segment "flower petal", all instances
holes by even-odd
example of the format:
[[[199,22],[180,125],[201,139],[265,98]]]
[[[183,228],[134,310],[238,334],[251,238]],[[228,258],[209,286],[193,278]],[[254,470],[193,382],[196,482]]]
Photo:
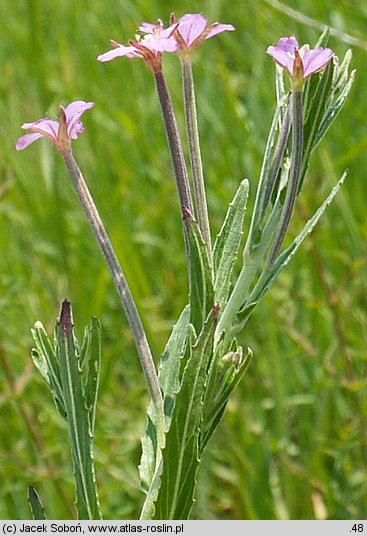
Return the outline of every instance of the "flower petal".
[[[23,136],[18,139],[16,143],[16,150],[20,151],[21,150],[25,149],[27,147],[35,141],[40,138],[44,136],[40,133],[31,133]]]
[[[293,35],[290,37],[285,37],[280,39],[276,48],[285,52],[289,53],[294,56],[295,52],[295,50],[299,50],[299,45],[297,40],[295,36]]]
[[[144,22],[139,26],[139,30],[144,33],[149,34],[153,34],[157,26],[157,25],[152,23]]]
[[[58,141],[57,140],[59,125],[58,121],[52,119],[44,118],[37,121],[29,123],[25,123],[20,127],[27,130],[32,130],[33,132],[37,132],[50,138],[54,142]]]
[[[217,24],[212,28],[206,37],[206,39],[208,39],[212,37],[225,31],[234,31],[235,29],[235,27],[233,25],[229,24]]]
[[[67,127],[68,135],[73,139],[77,139],[77,132],[83,132],[84,128],[81,121],[79,119],[82,114],[87,110],[95,106],[95,102],[87,102],[80,100],[71,103],[65,108],[65,112],[67,123]]]
[[[160,39],[164,39],[169,38],[171,37],[174,31],[178,26],[178,23],[175,23],[166,28],[161,30],[159,36]]]
[[[328,48],[317,48],[319,49],[310,50],[304,54],[302,61],[304,69],[304,78],[306,78],[312,74],[324,68],[329,62],[333,55],[333,51]]]
[[[173,38],[164,38],[166,39],[159,38],[155,39],[153,38],[151,39],[143,39],[138,43],[151,51],[162,52],[175,52],[178,47],[176,40]]]
[[[105,53],[98,56],[97,59],[98,61],[105,62],[110,61],[116,58],[125,56],[131,58],[138,57],[142,57],[140,52],[136,48],[132,46],[125,46],[121,45]]]
[[[179,20],[177,28],[185,42],[187,47],[190,47],[195,40],[200,37],[200,36],[206,28],[208,24],[207,19],[203,15],[199,14],[187,14],[182,17]]]
[[[81,120],[78,119],[73,125],[73,126],[68,133],[68,134],[70,138],[75,140],[78,138],[78,134],[84,132],[85,129],[83,124]]]
[[[286,68],[291,75],[293,74],[294,57],[293,57],[288,53],[284,50],[277,47],[272,46],[268,46],[267,53],[273,57],[276,61],[279,64],[283,67]]]

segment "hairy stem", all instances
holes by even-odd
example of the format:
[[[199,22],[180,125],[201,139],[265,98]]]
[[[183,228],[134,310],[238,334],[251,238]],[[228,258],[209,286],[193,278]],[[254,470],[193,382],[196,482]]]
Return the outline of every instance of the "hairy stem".
[[[187,210],[190,214],[194,215],[190,186],[186,164],[183,151],[182,143],[177,124],[173,108],[172,103],[162,71],[154,71],[155,80],[163,117],[169,147],[176,181],[183,223],[187,261],[189,271],[190,258],[190,254],[188,234],[187,217]]]
[[[164,434],[164,424],[163,401],[156,370],[152,355],[139,313],[126,279],[108,235],[83,176],[78,166],[72,153],[70,152],[64,156],[68,170],[73,182],[80,200],[110,269],[112,276],[121,299],[128,322],[131,328],[139,355],[144,374],[149,388],[152,400],[158,415],[162,434]]]
[[[289,181],[286,197],[284,204],[283,211],[271,253],[267,264],[272,265],[278,255],[284,240],[285,236],[292,214],[298,192],[299,183],[301,174],[301,169],[303,149],[303,132],[302,109],[302,95],[301,91],[294,90],[292,94],[293,117],[292,132],[292,144],[291,165]]]
[[[291,122],[291,107],[289,106],[285,114],[276,148],[273,160],[271,167],[270,175],[268,180],[263,200],[263,204],[261,208],[261,216],[263,219],[268,205],[271,199],[284,154],[287,143],[288,140]]]
[[[273,191],[286,145],[289,134],[289,125],[287,128],[287,116],[289,107],[288,102],[288,98],[283,98],[278,104],[272,121],[263,159],[262,167],[256,193],[255,202],[247,238],[243,255],[245,260],[251,257],[254,251],[258,246],[260,241],[267,207]],[[285,104],[287,104],[287,111],[282,121],[282,111]],[[276,138],[279,127],[279,121],[281,125],[277,143],[275,149],[274,148]]]

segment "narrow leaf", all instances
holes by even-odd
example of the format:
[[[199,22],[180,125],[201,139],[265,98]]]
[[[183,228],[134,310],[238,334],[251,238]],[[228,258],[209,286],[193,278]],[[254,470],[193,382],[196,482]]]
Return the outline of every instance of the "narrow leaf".
[[[162,391],[166,421],[166,430],[169,429],[174,408],[176,395],[179,389],[180,381],[180,370],[181,360],[185,351],[190,315],[190,311],[189,306],[186,306],[173,329],[162,356],[159,372],[159,380]],[[152,497],[157,492],[152,486],[154,475],[157,469],[156,464],[158,447],[157,442],[156,419],[154,412],[154,406],[152,403],[148,409],[146,433],[142,439],[142,455],[139,467],[141,482],[144,489],[149,490],[146,502],[153,503]],[[148,503],[144,508],[144,518],[149,516],[148,509]]]
[[[56,407],[61,416],[65,419],[66,413],[65,404],[62,391],[58,359],[54,348],[41,322],[35,322],[34,328],[31,331],[36,348],[32,350],[31,355],[32,361],[43,377],[52,393]]]
[[[60,317],[56,327],[61,382],[68,422],[72,450],[73,468],[76,485],[76,503],[79,519],[101,519],[94,471],[93,442],[90,418],[83,389],[83,379],[78,357],[78,353],[74,343],[73,327],[70,303],[65,300],[62,306]]]
[[[209,262],[206,245],[203,239],[198,225],[191,215],[187,214],[185,225],[188,225],[188,233],[190,249],[190,308],[191,322],[195,328],[196,332],[200,332],[206,318],[214,303],[214,296],[212,270]]]
[[[28,502],[29,502],[32,514],[34,520],[46,520],[47,518],[45,512],[44,507],[38,493],[34,487],[30,485],[28,488]]]
[[[243,308],[244,311],[250,304],[257,303],[265,293],[273,284],[279,275],[302,244],[305,239],[312,231],[327,208],[333,200],[347,176],[348,172],[346,171],[338,182],[334,187],[324,202],[316,212],[313,217],[309,220],[302,230],[290,246],[282,253],[280,255],[270,270],[264,271],[255,287]]]
[[[314,94],[318,84],[318,76],[311,76],[307,81],[304,88],[303,93],[304,110],[308,109],[309,100],[309,96]],[[315,48],[323,47],[324,48],[326,47],[329,39],[329,30],[327,27],[320,36],[316,44],[315,43]]]
[[[219,359],[213,359],[208,374],[207,387],[205,391],[203,418],[200,437],[200,452],[202,452],[219,423],[223,414],[231,393],[241,380],[247,370],[252,358],[252,351],[248,347],[246,356],[243,356],[242,348],[238,347]]]
[[[355,78],[356,71],[354,70],[349,74],[348,70],[352,56],[351,51],[347,51],[347,52],[342,63],[339,68],[337,59],[334,60],[334,70],[333,91],[325,113],[316,135],[314,146],[318,144],[324,136],[331,125],[339,114],[353,86]]]
[[[163,354],[159,371],[159,382],[163,393],[166,421],[166,428],[168,431],[174,407],[175,398],[180,386],[180,367],[182,358],[185,352],[186,343],[189,330],[190,311],[190,307],[187,305],[181,314],[172,332]]]
[[[88,353],[90,346],[90,326],[86,326],[84,332],[84,334],[82,344],[80,350],[79,359],[80,363],[80,367],[84,369],[84,364],[87,359]]]
[[[231,285],[231,278],[234,265],[237,259],[240,244],[243,233],[243,224],[247,201],[248,197],[249,185],[247,180],[243,180],[238,189],[233,200],[229,206],[224,222],[214,246],[213,257],[214,271],[215,277],[214,286],[215,302],[220,304],[223,310],[227,301]]]
[[[255,249],[261,240],[261,233],[263,225],[263,220],[265,215],[264,208],[266,204],[265,199],[266,195],[269,190],[269,183],[272,178],[272,172],[275,149],[276,149],[276,142],[282,129],[289,99],[289,95],[285,95],[278,103],[274,114],[267,141],[259,180],[257,188],[254,208],[252,213],[252,217],[249,231],[245,247],[245,252],[252,254],[253,249]],[[284,89],[280,81],[280,73],[277,66],[276,76],[278,96]]]
[[[86,353],[85,365],[87,369],[86,373],[85,394],[86,404],[90,417],[91,434],[94,434],[96,407],[98,394],[99,378],[101,363],[101,325],[99,320],[93,316],[89,330],[90,334],[88,338],[88,343]]]
[[[219,311],[219,307],[214,307],[210,313],[202,331],[193,347],[182,378],[181,388],[176,398],[176,404],[171,426],[166,439],[166,447],[163,453],[163,468],[158,497],[156,502],[154,519],[188,519],[194,500],[194,494],[196,483],[196,478],[199,462],[198,442],[202,415],[202,401],[207,369],[212,353],[213,341],[216,319]]]
[[[333,62],[330,62],[322,74],[315,89],[315,90],[310,91],[309,100],[309,105],[304,110],[305,114],[304,125],[304,146],[302,168],[299,184],[299,191],[301,190],[308,165],[308,163],[311,153],[316,146],[317,134],[325,112],[332,88],[333,73],[334,67]],[[314,76],[315,81],[311,80],[310,84],[314,85],[318,76]]]

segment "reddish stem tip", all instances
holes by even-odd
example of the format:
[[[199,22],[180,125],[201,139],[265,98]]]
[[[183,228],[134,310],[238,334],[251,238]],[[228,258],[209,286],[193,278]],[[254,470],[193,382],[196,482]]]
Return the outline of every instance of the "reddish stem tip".
[[[59,321],[64,332],[67,333],[71,333],[72,331],[73,326],[72,311],[70,302],[66,299],[62,302],[62,304],[60,314]]]

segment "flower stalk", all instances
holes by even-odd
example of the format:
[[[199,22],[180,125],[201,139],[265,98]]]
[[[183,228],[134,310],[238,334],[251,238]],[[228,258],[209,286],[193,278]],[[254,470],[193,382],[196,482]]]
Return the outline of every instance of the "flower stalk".
[[[261,222],[265,214],[269,203],[273,195],[274,189],[284,155],[288,140],[292,119],[292,115],[291,106],[288,105],[281,128],[273,160],[271,167],[269,179],[267,183],[261,209]]]
[[[154,71],[154,75],[163,117],[169,147],[176,181],[183,223],[185,239],[185,243],[187,254],[189,260],[189,249],[188,230],[186,222],[187,220],[187,210],[190,214],[194,214],[191,192],[187,169],[183,151],[182,143],[178,128],[177,123],[169,93],[164,76],[161,71]]]
[[[124,310],[133,334],[143,370],[156,411],[159,419],[161,434],[164,434],[164,416],[162,395],[154,362],[150,348],[142,323],[140,316],[124,273],[110,240],[84,178],[79,168],[71,150],[67,154],[63,155],[66,165],[82,205],[107,262],[120,297],[123,304]]]
[[[269,265],[273,264],[278,255],[284,240],[285,236],[293,211],[298,191],[301,173],[302,158],[303,152],[303,130],[302,107],[302,90],[295,87],[292,93],[293,122],[292,127],[292,142],[291,165],[289,183],[280,221],[268,262]]]
[[[182,61],[183,83],[185,107],[190,153],[190,158],[195,197],[196,213],[199,226],[202,236],[207,247],[208,257],[210,264],[212,264],[212,251],[209,220],[206,196],[200,145],[195,93],[193,76],[191,58],[186,59],[183,56]]]

